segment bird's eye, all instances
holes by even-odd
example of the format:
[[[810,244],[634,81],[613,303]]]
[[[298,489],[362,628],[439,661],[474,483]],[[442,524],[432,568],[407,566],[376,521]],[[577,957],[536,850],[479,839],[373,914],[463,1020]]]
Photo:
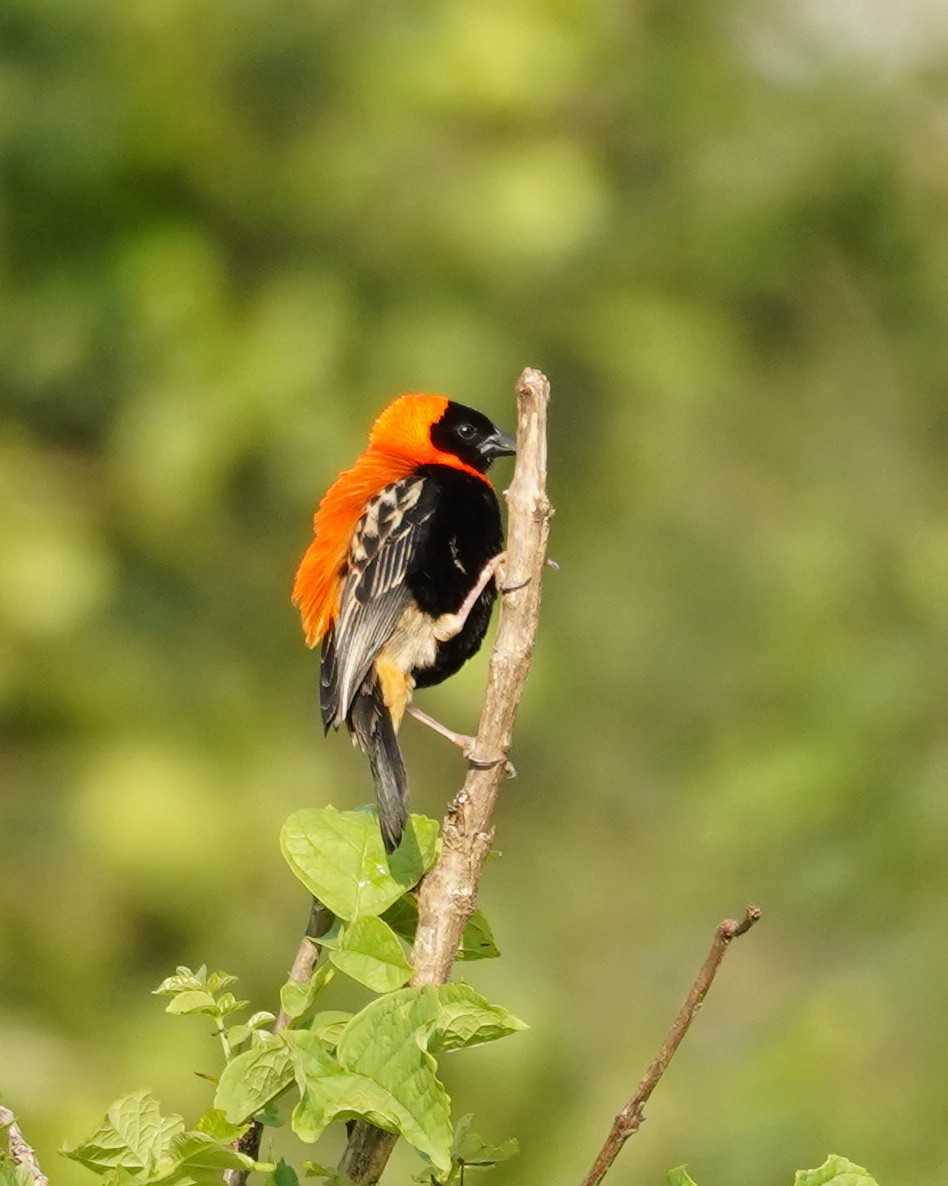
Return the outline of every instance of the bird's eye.
[[[475,434],[475,429],[473,425],[467,422],[462,422],[456,429],[457,435],[463,440],[471,440]]]

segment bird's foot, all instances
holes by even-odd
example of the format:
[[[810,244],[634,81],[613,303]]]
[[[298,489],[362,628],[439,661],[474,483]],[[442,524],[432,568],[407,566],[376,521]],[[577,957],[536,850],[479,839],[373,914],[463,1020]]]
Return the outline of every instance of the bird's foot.
[[[468,764],[478,770],[486,770],[503,765],[505,777],[512,779],[517,777],[517,771],[513,764],[504,756],[491,759],[484,759],[477,756],[472,747],[463,751]],[[476,737],[472,739],[476,744]]]
[[[503,596],[517,591],[529,585],[532,579],[530,576],[518,581],[508,581],[507,564],[507,554],[505,550],[489,562],[488,568],[492,567],[498,591]]]

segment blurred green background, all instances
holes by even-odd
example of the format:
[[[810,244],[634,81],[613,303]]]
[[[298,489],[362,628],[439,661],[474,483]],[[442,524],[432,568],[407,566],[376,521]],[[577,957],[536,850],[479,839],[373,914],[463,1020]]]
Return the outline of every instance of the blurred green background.
[[[289,811],[314,803],[353,807],[371,798],[368,770],[341,735],[322,739],[316,708],[316,656],[306,652],[288,594],[318,496],[362,446],[372,416],[402,390],[445,391],[513,427],[513,381],[526,364],[552,376],[551,493],[557,510],[540,641],[497,818],[500,859],[489,865],[481,896],[505,958],[465,969],[474,985],[532,1023],[531,1031],[447,1064],[454,1102],[488,1139],[521,1138],[523,1156],[494,1172],[497,1186],[577,1182],[659,1043],[721,919],[758,900],[766,918],[731,954],[696,1025],[609,1182],[647,1184],[684,1161],[702,1186],[781,1184],[834,1149],[871,1168],[885,1186],[948,1181],[948,700],[944,659],[948,634],[948,18],[938,3],[798,5],[770,0],[452,0],[372,6],[329,0],[5,0],[0,7],[0,703],[0,1086],[60,1186],[93,1181],[54,1150],[88,1132],[113,1097],[145,1085],[191,1120],[204,1106],[218,1054],[200,1021],[168,1018],[148,991],[179,962],[230,969],[259,1008],[272,1006],[306,919],[307,899],[278,855],[278,829]],[[464,774],[452,748],[408,721],[403,733],[415,808],[438,816]],[[419,702],[462,729],[476,722],[484,659]]]

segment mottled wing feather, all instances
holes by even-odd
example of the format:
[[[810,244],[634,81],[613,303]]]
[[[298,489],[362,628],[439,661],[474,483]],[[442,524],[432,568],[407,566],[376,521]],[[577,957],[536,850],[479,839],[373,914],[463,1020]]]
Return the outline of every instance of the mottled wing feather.
[[[433,509],[425,495],[428,484],[424,478],[409,476],[387,486],[367,504],[352,537],[338,617],[324,643],[321,668],[321,713],[325,727],[337,726],[345,721],[355,696],[380,650],[391,636],[411,596],[405,581],[409,568],[423,541]]]
[[[405,586],[393,589],[357,615],[342,612],[323,640],[320,679],[320,708],[322,721],[326,729],[340,726],[347,718],[355,696],[369,671],[376,656],[391,635],[408,601],[409,594]]]

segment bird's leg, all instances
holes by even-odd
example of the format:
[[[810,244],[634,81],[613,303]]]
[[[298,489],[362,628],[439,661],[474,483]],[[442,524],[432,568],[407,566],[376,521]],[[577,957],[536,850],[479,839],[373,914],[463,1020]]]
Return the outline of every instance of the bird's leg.
[[[476,741],[475,737],[453,731],[428,714],[414,705],[409,705],[406,711],[417,720],[427,726],[459,747],[467,757],[472,751]]]
[[[503,567],[506,557],[506,552],[500,552],[485,565],[476,582],[456,612],[442,615],[437,621],[434,632],[438,642],[445,642],[459,634],[476,602],[488,584]]]
[[[473,752],[478,738],[453,731],[422,710],[410,704],[406,711],[417,720],[426,725],[461,749],[463,755],[470,764],[478,768],[485,769],[498,765],[503,762],[507,776],[511,778],[516,777],[516,770],[508,760],[503,758],[492,761],[487,761],[477,758]]]
[[[492,558],[484,567],[477,580],[456,612],[442,615],[437,621],[434,631],[436,639],[440,642],[445,642],[459,634],[476,602],[490,581],[503,571],[507,553],[501,552]],[[460,748],[465,758],[476,767],[487,768],[503,761],[511,778],[517,773],[507,759],[485,762],[474,756],[476,737],[455,732],[413,705],[409,705],[406,712],[444,737]],[[501,592],[511,591],[501,587]]]

